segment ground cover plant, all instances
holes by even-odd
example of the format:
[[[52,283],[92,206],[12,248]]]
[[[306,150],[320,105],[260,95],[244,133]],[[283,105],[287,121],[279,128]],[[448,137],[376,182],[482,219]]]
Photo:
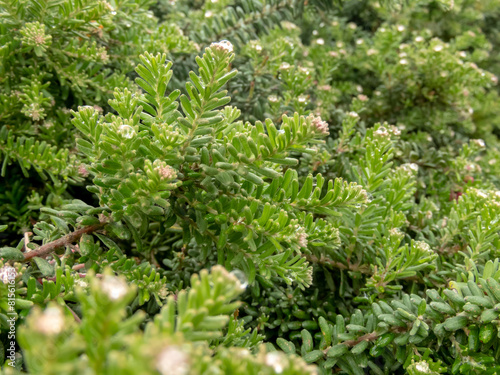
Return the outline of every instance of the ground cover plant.
[[[0,159],[3,165],[0,198],[0,360],[3,374],[449,374],[500,374],[500,271],[499,249],[500,185],[498,77],[500,1],[324,2],[272,1],[20,1],[0,0],[0,98]]]

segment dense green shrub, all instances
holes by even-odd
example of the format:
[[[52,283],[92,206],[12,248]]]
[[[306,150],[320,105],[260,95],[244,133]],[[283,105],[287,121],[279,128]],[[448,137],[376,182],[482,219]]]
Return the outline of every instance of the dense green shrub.
[[[123,1],[113,5],[107,2],[91,0],[59,2],[49,1],[15,1],[7,0],[0,3],[1,12],[0,37],[1,42],[0,89],[0,157],[2,161],[1,176],[6,179],[5,186],[0,189],[1,215],[3,223],[11,223],[15,220],[20,229],[27,230],[28,216],[33,215],[30,205],[37,209],[40,204],[60,204],[60,198],[66,189],[66,183],[75,184],[82,181],[85,176],[82,172],[81,161],[75,154],[75,141],[70,111],[80,105],[90,105],[100,112],[109,110],[108,102],[116,88],[127,88],[136,93],[138,89],[130,78],[140,53],[147,49],[167,53],[172,57],[181,52],[195,51],[194,44],[178,34],[180,30],[174,24],[159,25],[148,8],[151,2]],[[34,177],[30,170],[36,170],[42,181],[33,186]],[[12,194],[12,190],[21,191],[22,198]],[[22,177],[31,181],[20,182]]]
[[[500,372],[500,290],[499,237],[500,197],[499,110],[496,83],[498,52],[498,1],[448,3],[423,1],[404,4],[349,1],[345,3],[269,1],[68,2],[1,2],[2,73],[1,147],[4,177],[0,231],[6,234],[0,252],[0,315],[3,373],[62,374],[306,374],[413,374],[494,374]],[[17,332],[16,356],[11,357],[9,330],[14,319]]]

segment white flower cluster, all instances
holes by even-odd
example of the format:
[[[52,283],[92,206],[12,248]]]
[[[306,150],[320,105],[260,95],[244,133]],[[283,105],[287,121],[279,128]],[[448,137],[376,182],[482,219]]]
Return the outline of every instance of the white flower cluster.
[[[226,53],[230,53],[233,52],[233,46],[230,41],[225,40],[223,40],[219,42],[215,42],[210,45],[210,48],[215,50],[216,51],[221,51]]]
[[[11,279],[16,277],[17,275],[16,269],[13,267],[9,265],[6,265],[1,268],[0,269],[0,282],[1,280],[4,284],[8,284],[10,280]]]
[[[424,360],[415,363],[415,369],[421,373],[426,374],[430,374],[431,372],[431,370],[428,363]]]
[[[291,65],[289,63],[285,62],[281,63],[281,64],[279,68],[281,70],[286,70],[290,69]]]
[[[108,296],[110,300],[119,300],[128,293],[128,287],[125,281],[120,278],[113,276],[105,275],[101,283],[101,290]]]
[[[177,176],[175,169],[168,165],[163,161],[157,160],[155,160],[153,164],[153,168],[159,173],[161,179],[168,180],[172,180],[176,178]]]
[[[313,128],[314,132],[325,135],[329,134],[329,126],[327,122],[322,120],[321,117],[317,116],[310,115],[312,128]]]
[[[413,163],[406,163],[402,165],[401,166],[400,168],[407,172],[411,173],[412,174],[417,173],[419,169],[417,164]]]
[[[308,243],[307,239],[308,235],[305,231],[304,228],[297,225],[296,227],[297,241],[299,246],[303,248],[307,248]]]
[[[485,148],[486,146],[484,140],[480,139],[472,139],[470,142],[476,146],[480,148]]]
[[[284,354],[280,352],[275,351],[273,352],[267,353],[265,357],[265,364],[273,369],[275,373],[279,374],[282,373],[286,364],[286,358]]]
[[[423,252],[430,253],[432,253],[432,251],[430,247],[426,242],[420,241],[415,241],[415,248]]]
[[[400,228],[391,228],[389,231],[390,236],[393,237],[397,237],[398,239],[400,236],[402,240],[403,234],[399,229]]]
[[[279,99],[278,98],[276,95],[271,95],[268,97],[268,101],[272,103],[277,103]]]
[[[163,375],[185,375],[189,373],[190,368],[188,359],[188,355],[180,348],[176,346],[168,346],[161,351],[157,358],[156,367],[159,372]]]
[[[64,326],[64,316],[60,308],[53,306],[54,307],[49,307],[42,313],[37,322],[36,330],[41,333],[51,336],[59,334],[63,330]]]

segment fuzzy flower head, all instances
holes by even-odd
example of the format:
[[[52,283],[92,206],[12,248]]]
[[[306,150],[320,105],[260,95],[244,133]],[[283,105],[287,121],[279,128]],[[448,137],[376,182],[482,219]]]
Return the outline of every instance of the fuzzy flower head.
[[[22,41],[24,45],[29,46],[36,49],[36,51],[45,51],[47,47],[51,45],[52,41],[52,36],[46,34],[44,25],[38,22],[34,22],[32,23],[26,23],[24,27],[20,29],[20,32],[23,37]]]
[[[273,369],[275,373],[279,374],[282,373],[286,365],[286,358],[284,354],[280,352],[275,351],[273,352],[267,353],[265,357],[265,364]]]
[[[311,126],[313,131],[318,134],[324,135],[328,135],[329,133],[329,126],[327,122],[322,120],[320,116],[314,116],[310,115],[311,121]]]
[[[392,240],[393,239],[399,241],[400,241],[403,239],[404,235],[398,228],[392,228],[389,230],[389,234]]]
[[[158,172],[159,175],[162,180],[172,180],[176,178],[177,176],[175,169],[168,165],[163,161],[157,160],[153,163],[153,169]]]
[[[279,99],[278,98],[276,95],[271,95],[268,97],[268,101],[272,103],[277,103]]]
[[[397,127],[393,125],[392,125],[388,127],[388,132],[394,136],[400,136],[401,134],[401,130]]]
[[[305,231],[304,228],[298,225],[295,226],[296,230],[295,232],[296,236],[298,245],[302,248],[307,248],[308,243],[307,239],[308,235]]]
[[[420,241],[415,241],[415,244],[414,242],[415,249],[422,251],[420,252],[428,253],[432,253],[432,251],[430,247],[426,242]]]
[[[85,165],[81,164],[78,167],[78,173],[83,177],[88,177],[89,173],[90,172],[86,169]]]
[[[15,268],[9,265],[6,265],[1,268],[0,269],[0,281],[4,283],[4,284],[8,284],[11,280],[16,278],[17,274],[17,272]]]
[[[230,42],[226,40],[223,40],[219,42],[215,42],[210,45],[210,48],[215,51],[229,54],[229,53],[233,52],[233,46]]]
[[[157,358],[156,367],[160,374],[165,375],[184,375],[188,374],[190,369],[189,362],[189,358],[186,352],[180,348],[176,346],[168,346],[161,351]]]
[[[281,63],[281,64],[279,68],[281,70],[289,70],[291,66],[289,63],[285,62]]]
[[[107,295],[109,299],[114,301],[119,300],[123,297],[128,293],[128,287],[125,281],[120,278],[114,276],[106,275],[103,279],[101,283],[101,290]]]
[[[480,139],[472,139],[470,142],[474,145],[479,148],[481,148],[481,149],[486,147],[484,140]]]
[[[49,336],[53,336],[61,333],[64,327],[64,316],[62,311],[60,307],[56,306],[51,306],[46,308],[37,319],[36,330],[41,333]]]
[[[402,167],[399,167],[405,171],[405,172],[409,173],[414,174],[418,173],[418,165],[414,163],[406,163],[400,166]]]
[[[431,374],[437,374],[437,372],[434,372],[430,367],[428,362],[424,360],[423,360],[416,362],[413,359],[411,365],[407,368],[411,370],[411,373],[420,375]]]

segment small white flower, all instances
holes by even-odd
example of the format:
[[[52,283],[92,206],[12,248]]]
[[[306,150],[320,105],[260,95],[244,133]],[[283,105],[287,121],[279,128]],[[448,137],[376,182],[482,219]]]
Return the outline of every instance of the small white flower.
[[[46,308],[39,318],[37,322],[37,331],[47,335],[57,335],[63,330],[64,326],[64,317],[62,312],[60,308],[55,306]]]
[[[87,177],[89,174],[89,172],[83,164],[80,164],[78,168],[78,173],[83,177]]]
[[[337,42],[336,44],[337,48],[343,48],[344,47],[344,43],[342,42]]]
[[[388,130],[389,130],[389,132],[395,136],[397,136],[401,135],[401,131],[396,127],[397,126],[391,125]]]
[[[17,272],[15,268],[9,265],[6,265],[1,268],[0,269],[0,279],[4,284],[8,284],[10,280],[15,279],[17,275]]]
[[[415,369],[421,372],[426,373],[430,373],[430,368],[428,363],[424,360],[415,364]]]
[[[420,250],[427,253],[432,252],[431,248],[430,247],[426,242],[420,241],[415,241],[415,247]]]
[[[362,45],[364,43],[363,39],[357,39],[356,42],[357,45]]]
[[[86,288],[88,286],[87,282],[86,282],[82,279],[79,279],[75,280],[75,285],[76,285],[82,288]]]
[[[265,359],[265,363],[267,366],[272,367],[275,373],[279,374],[283,372],[285,364],[284,356],[285,355],[279,352],[271,352],[266,354]]]
[[[230,53],[233,52],[233,46],[230,42],[226,40],[222,40],[222,41],[210,44],[210,48],[214,49],[218,51],[222,51],[226,53]]]
[[[399,64],[403,65],[407,65],[408,63],[409,62],[405,59],[401,59],[399,62]]]
[[[405,29],[406,28],[402,25],[398,25],[397,28],[397,29],[399,32],[403,32]]]
[[[271,103],[275,103],[278,102],[278,97],[275,95],[270,95],[268,98],[268,99]]]
[[[355,23],[351,22],[347,25],[351,30],[355,30],[357,27],[357,25]]]
[[[174,346],[168,346],[159,354],[157,359],[156,366],[157,370],[163,375],[185,375],[189,373],[190,368],[188,355],[182,350],[178,347]]]
[[[161,179],[170,180],[175,179],[177,176],[175,169],[168,165],[164,162],[159,160],[155,160],[153,164],[154,169],[159,173]]]
[[[117,300],[121,299],[125,295],[126,295],[128,291],[128,287],[126,283],[120,278],[112,276],[106,275],[103,279],[101,283],[101,288],[104,293],[112,300]]]
[[[210,11],[206,11],[204,15],[206,19],[207,18],[211,18],[213,15],[214,14]]]
[[[319,45],[324,45],[325,41],[323,40],[325,39],[319,38],[314,42]]]
[[[307,96],[301,95],[298,98],[298,102],[301,103],[306,103],[307,99]]]
[[[436,52],[439,52],[443,50],[443,46],[441,45],[438,45],[434,46],[433,50]]]
[[[297,229],[296,233],[297,235],[297,241],[299,246],[303,248],[307,248],[308,243],[307,239],[308,235],[305,231],[304,228],[299,226]]]
[[[262,51],[262,46],[258,41],[254,40],[250,42],[250,46],[255,50],[258,52]]]
[[[313,30],[312,35],[316,36],[317,34],[318,36],[318,31],[317,30]]]
[[[377,54],[379,52],[375,49],[371,48],[367,50],[367,55],[370,56]]]
[[[424,38],[422,36],[418,36],[415,38],[415,42],[419,43],[424,41]]]
[[[358,113],[357,113],[353,111],[352,111],[348,113],[348,116],[352,118],[356,118],[355,119],[359,118],[359,117]]]
[[[309,69],[304,67],[299,67],[298,70],[303,73],[307,75],[311,74],[310,73]]]
[[[488,198],[488,195],[484,192],[480,190],[476,190],[476,195],[481,198]]]
[[[281,64],[279,68],[281,70],[287,70],[291,68],[289,67],[291,67],[289,63],[285,62],[281,63]]]
[[[485,144],[484,140],[480,139],[472,139],[471,142],[472,143],[476,146],[480,148],[485,148],[486,145]]]
[[[417,173],[419,168],[418,169],[418,165],[414,163],[408,163],[401,165],[401,167],[404,171],[409,172],[413,174],[413,173]]]
[[[313,130],[317,133],[321,134],[325,134],[325,135],[329,133],[329,126],[327,122],[322,120],[320,116],[315,117],[311,115],[308,117],[312,118],[311,123]]]
[[[403,235],[401,231],[397,228],[391,228],[389,231],[390,236],[397,237],[395,236],[400,237]]]
[[[337,57],[339,56],[337,52],[335,51],[330,51],[329,54],[331,57]]]

